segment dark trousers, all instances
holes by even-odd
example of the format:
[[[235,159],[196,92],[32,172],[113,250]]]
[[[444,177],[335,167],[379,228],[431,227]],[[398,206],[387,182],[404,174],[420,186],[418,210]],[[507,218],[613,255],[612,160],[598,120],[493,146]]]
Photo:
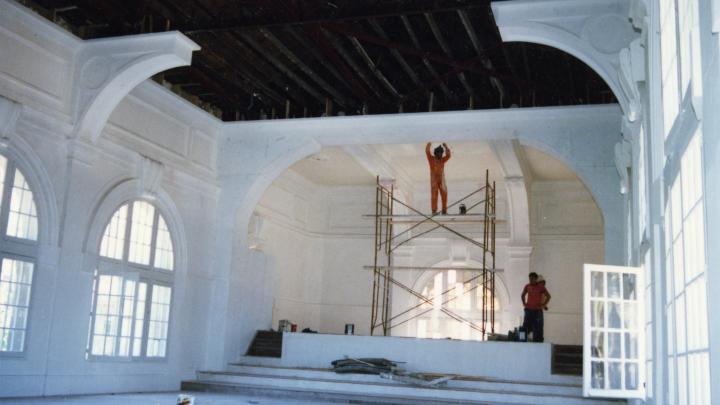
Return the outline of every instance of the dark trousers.
[[[533,342],[544,342],[543,329],[544,320],[543,315],[543,310],[537,310],[525,309],[524,316],[523,327],[525,328],[526,334],[532,331],[533,333]]]

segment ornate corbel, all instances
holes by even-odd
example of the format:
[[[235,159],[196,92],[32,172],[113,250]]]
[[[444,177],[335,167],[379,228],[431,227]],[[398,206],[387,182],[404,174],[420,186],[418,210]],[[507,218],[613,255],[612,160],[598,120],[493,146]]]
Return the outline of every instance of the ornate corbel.
[[[154,199],[156,198],[160,188],[164,171],[164,165],[160,162],[145,156],[140,155],[137,167],[138,193],[145,198]]]

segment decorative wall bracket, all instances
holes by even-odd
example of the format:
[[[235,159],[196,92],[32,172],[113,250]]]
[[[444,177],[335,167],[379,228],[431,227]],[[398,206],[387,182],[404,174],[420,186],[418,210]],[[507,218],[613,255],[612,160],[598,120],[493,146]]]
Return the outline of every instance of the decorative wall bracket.
[[[617,98],[624,112],[632,111],[631,102],[623,88],[620,77],[620,52],[630,44],[638,35],[629,18],[631,2],[624,0],[518,0],[510,2],[492,2],[492,8],[503,42],[526,42],[537,43],[557,48],[570,54],[584,62],[597,72],[606,82]]]
[[[96,141],[112,112],[118,104],[133,88],[156,73],[175,67],[190,65],[192,52],[201,49],[198,45],[179,32],[165,32],[85,41],[76,59],[74,78],[76,91],[74,98],[75,137]]]
[[[14,131],[18,119],[22,110],[21,105],[7,98],[0,96],[0,143],[6,145],[7,145],[7,140]]]
[[[164,165],[160,162],[150,158],[140,155],[138,161],[137,167],[138,189],[138,194],[150,199],[154,199],[158,194],[162,180],[164,171]]]

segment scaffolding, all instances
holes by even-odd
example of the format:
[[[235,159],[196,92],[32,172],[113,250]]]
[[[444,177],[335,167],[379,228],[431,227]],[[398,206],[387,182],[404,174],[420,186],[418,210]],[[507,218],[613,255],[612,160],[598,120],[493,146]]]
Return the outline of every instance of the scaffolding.
[[[376,181],[376,195],[375,214],[366,216],[374,219],[375,226],[374,261],[373,265],[364,267],[372,270],[373,277],[370,334],[374,335],[377,329],[381,329],[383,335],[387,336],[392,329],[432,311],[436,299],[440,301],[438,309],[451,319],[464,324],[481,333],[482,338],[486,339],[488,332],[494,335],[495,317],[495,266],[496,198],[495,183],[489,181],[489,171],[485,171],[485,185],[449,205],[449,209],[479,196],[480,200],[468,205],[464,214],[454,215],[425,214],[402,201],[395,196],[394,185],[384,186],[378,177]],[[473,268],[469,267],[428,267],[394,266],[393,255],[395,250],[415,239],[437,230],[444,230],[477,247],[482,250],[482,266]],[[399,281],[393,277],[393,272],[398,270],[473,271],[473,275],[462,283],[462,294],[449,295],[457,287],[450,287],[433,297],[426,296]],[[448,303],[477,289],[481,287],[481,317],[482,321],[480,325],[448,308]],[[391,315],[391,299],[394,288],[398,288],[416,297],[420,303]],[[482,242],[450,227],[460,223],[465,224],[482,224]],[[395,214],[395,207],[401,207],[411,214]],[[394,228],[396,224],[408,227],[396,233]],[[429,225],[428,230],[420,227],[424,225]],[[427,303],[431,308],[423,308]]]

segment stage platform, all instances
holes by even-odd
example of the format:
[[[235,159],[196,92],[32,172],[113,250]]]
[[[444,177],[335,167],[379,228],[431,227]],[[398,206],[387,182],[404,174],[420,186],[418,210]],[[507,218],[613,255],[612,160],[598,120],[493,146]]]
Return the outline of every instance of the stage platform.
[[[550,369],[551,344],[538,343],[484,342],[388,337],[351,336],[343,335],[284,333],[282,356],[278,358],[244,356],[224,370],[197,372],[196,380],[182,382],[182,390],[275,396],[280,404],[286,398],[312,399],[318,403],[328,400],[355,403],[406,405],[482,405],[494,404],[573,405],[618,405],[628,403],[622,400],[591,399],[582,397],[581,377],[552,375]],[[354,374],[338,374],[331,370],[331,361],[345,356],[356,358],[369,357],[382,357],[404,363],[400,365],[409,372],[451,374],[455,377],[442,386],[422,387],[388,379],[376,375]]]
[[[466,341],[445,339],[429,339],[398,337],[292,333],[284,333],[282,345],[282,358],[269,358],[244,356],[238,361],[243,364],[295,368],[309,368],[316,369],[329,368],[332,361],[346,357],[357,358],[367,357],[384,358],[398,362],[403,362],[402,367],[408,371],[417,372],[477,376],[505,380],[533,381],[539,383],[577,383],[577,377],[551,374],[551,345],[547,343],[495,342]]]

